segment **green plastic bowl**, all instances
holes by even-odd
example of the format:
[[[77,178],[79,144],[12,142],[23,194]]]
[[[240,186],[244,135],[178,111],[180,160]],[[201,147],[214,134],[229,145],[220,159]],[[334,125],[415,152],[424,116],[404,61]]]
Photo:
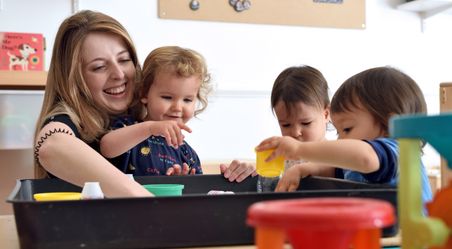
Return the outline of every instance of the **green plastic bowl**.
[[[180,184],[148,184],[142,186],[145,188],[156,196],[181,196],[182,194],[182,190],[184,189],[184,185]]]

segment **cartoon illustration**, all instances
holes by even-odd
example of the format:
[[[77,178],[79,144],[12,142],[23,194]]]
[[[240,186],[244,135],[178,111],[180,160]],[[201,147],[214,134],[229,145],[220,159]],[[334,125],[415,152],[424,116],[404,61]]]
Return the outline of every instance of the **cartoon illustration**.
[[[44,66],[45,39],[42,34],[34,33],[1,32],[0,33],[0,70],[15,71],[44,71]]]
[[[34,48],[28,44],[24,43],[18,46],[19,52],[22,56],[12,54],[8,51],[7,53],[9,57],[9,70],[14,70],[14,66],[20,66],[23,72],[24,71],[28,71],[29,57],[37,52],[37,49]]]

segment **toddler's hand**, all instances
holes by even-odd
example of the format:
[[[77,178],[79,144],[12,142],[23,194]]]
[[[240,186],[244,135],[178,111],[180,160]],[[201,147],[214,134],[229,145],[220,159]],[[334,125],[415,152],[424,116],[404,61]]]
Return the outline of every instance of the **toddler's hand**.
[[[256,176],[257,174],[255,170],[255,166],[253,164],[244,162],[240,162],[237,160],[233,160],[229,166],[228,166],[224,164],[220,164],[220,171],[223,175],[226,178],[231,182],[235,181],[240,182],[247,178],[249,176]]]
[[[166,142],[171,146],[175,148],[183,144],[184,136],[181,131],[184,130],[191,133],[192,130],[186,125],[182,123],[170,120],[166,120],[168,121],[149,121],[152,122],[150,126],[151,134],[153,135],[157,135],[165,137]]]
[[[283,175],[279,181],[276,188],[275,187],[275,192],[293,192],[297,190],[299,185],[300,180],[302,177],[299,170],[298,171],[298,167],[302,167],[302,165],[296,165],[291,167],[283,174]]]
[[[270,161],[280,156],[284,157],[285,159],[292,160],[298,160],[302,158],[298,155],[298,151],[299,147],[302,143],[297,140],[293,138],[288,136],[279,137],[271,137],[264,140],[254,149],[257,151],[262,151],[271,149],[275,149],[272,153],[265,161]]]
[[[320,164],[308,162],[303,162],[293,166],[286,170],[286,171],[283,175],[279,181],[277,186],[275,189],[276,192],[284,192],[288,191],[290,192],[295,191],[298,189],[300,181],[303,178],[314,175],[321,175],[330,177],[334,177],[334,167],[327,165]]]
[[[173,165],[174,166],[167,169],[166,175],[170,176],[173,175],[195,175],[196,173],[196,169],[194,168],[190,169],[188,165],[189,164],[183,163],[183,167],[181,169],[181,166],[177,164]]]

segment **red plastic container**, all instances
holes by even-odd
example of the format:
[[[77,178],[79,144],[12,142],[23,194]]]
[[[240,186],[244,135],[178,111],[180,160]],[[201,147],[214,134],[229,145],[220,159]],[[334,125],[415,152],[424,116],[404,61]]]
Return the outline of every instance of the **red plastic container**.
[[[266,201],[253,204],[248,210],[247,224],[255,227],[255,243],[259,249],[276,249],[283,248],[286,237],[295,249],[348,249],[352,244],[354,249],[376,249],[380,247],[381,228],[393,224],[395,220],[395,210],[390,203],[378,200],[359,198],[308,198],[310,199]]]

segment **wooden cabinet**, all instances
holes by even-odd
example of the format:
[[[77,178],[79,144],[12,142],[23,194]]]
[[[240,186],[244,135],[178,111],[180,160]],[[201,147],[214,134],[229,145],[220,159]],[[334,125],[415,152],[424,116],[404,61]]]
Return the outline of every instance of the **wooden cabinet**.
[[[30,179],[34,178],[34,165],[33,167],[34,158],[33,149],[29,149],[7,150],[0,149],[0,201],[0,215],[13,214],[12,204],[6,202],[7,198],[14,188],[16,184],[16,179]],[[4,248],[2,244],[1,248]]]
[[[13,213],[11,205],[5,201],[8,196],[16,184],[16,179],[28,179],[34,177],[33,164],[33,150],[31,147],[34,128],[35,120],[40,110],[43,96],[42,91],[21,91],[24,90],[41,90],[45,88],[47,76],[47,72],[43,71],[0,71],[0,201],[0,215]],[[15,146],[22,140],[28,139],[30,145],[26,146]],[[18,142],[13,145],[4,141],[12,137]],[[16,137],[14,131],[25,131]],[[26,120],[31,122],[20,122]],[[8,128],[13,128],[13,132]]]
[[[47,76],[47,71],[0,71],[0,89],[44,89],[45,87]]]
[[[452,112],[452,82],[448,83],[441,83],[440,86],[440,112]],[[441,184],[442,188],[448,185],[450,183],[448,182],[452,180],[452,170],[449,170],[447,163],[444,159],[441,159]]]

